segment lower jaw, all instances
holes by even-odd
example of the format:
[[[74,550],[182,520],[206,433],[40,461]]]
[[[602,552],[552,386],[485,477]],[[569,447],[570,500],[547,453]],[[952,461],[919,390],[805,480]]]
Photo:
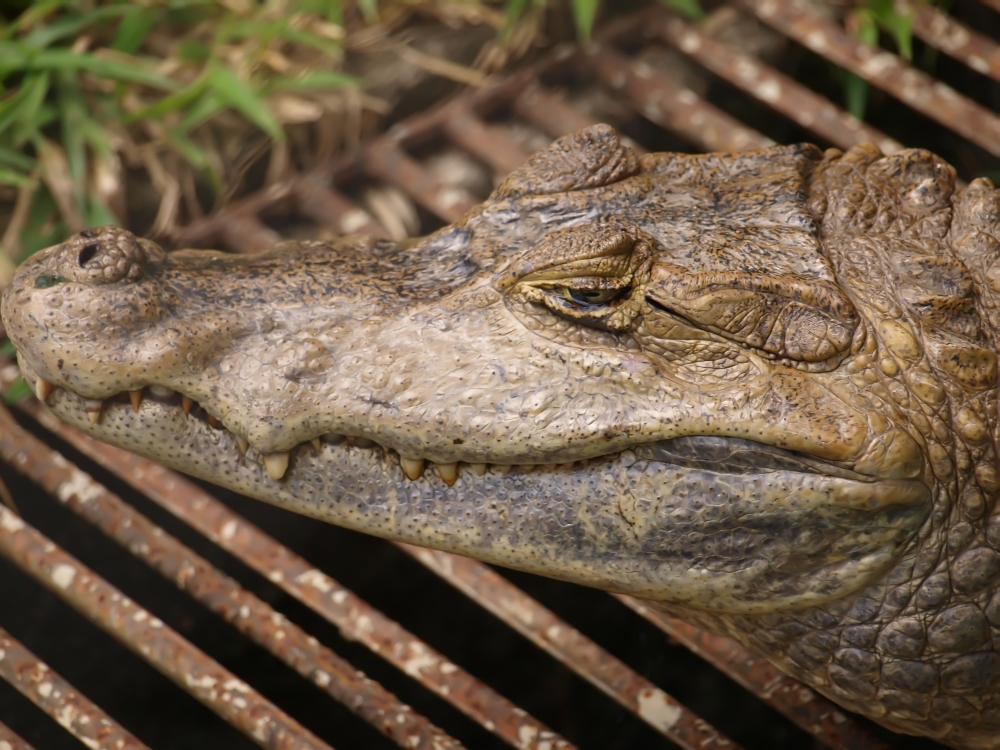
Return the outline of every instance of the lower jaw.
[[[857,588],[888,567],[925,516],[925,489],[904,481],[866,483],[807,474],[728,476],[640,459],[633,451],[556,466],[484,466],[484,470],[460,464],[449,482],[435,470],[411,480],[394,454],[377,446],[363,447],[346,440],[301,445],[289,451],[282,479],[274,479],[261,456],[241,451],[235,436],[170,404],[147,398],[136,412],[128,402],[107,401],[98,422],[91,421],[78,397],[58,389],[48,396],[53,411],[62,419],[100,439],[249,496],[332,523],[382,537],[476,557],[484,561],[612,591],[714,611],[758,613],[822,603]],[[762,533],[774,533],[776,548],[806,561],[790,567],[762,546],[762,556],[734,562],[712,552],[731,540],[748,519],[758,519]],[[837,537],[858,533],[858,549],[844,549]],[[830,538],[829,551],[815,540]]]

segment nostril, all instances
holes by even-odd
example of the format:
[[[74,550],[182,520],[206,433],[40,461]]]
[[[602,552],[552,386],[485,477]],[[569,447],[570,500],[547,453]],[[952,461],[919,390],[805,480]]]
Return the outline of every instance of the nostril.
[[[89,243],[81,249],[78,258],[78,262],[81,268],[96,255],[99,249],[99,245],[96,243]]]

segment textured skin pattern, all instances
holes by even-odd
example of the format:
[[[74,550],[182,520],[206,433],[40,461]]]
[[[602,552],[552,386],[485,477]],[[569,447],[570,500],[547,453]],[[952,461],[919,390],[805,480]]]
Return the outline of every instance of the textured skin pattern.
[[[996,335],[1000,330],[1000,196],[985,180],[955,195],[952,167],[922,150],[883,157],[873,146],[823,153],[807,145],[723,155],[632,154],[605,125],[560,140],[510,175],[489,200],[454,225],[405,248],[361,238],[283,246],[253,258],[193,250],[170,254],[117,228],[89,231],[28,260],[3,296],[2,315],[26,376],[60,417],[99,437],[247,494],[348,527],[640,597],[702,626],[733,636],[835,700],[902,732],[932,735],[957,748],[1000,748],[1000,524],[996,404]]]

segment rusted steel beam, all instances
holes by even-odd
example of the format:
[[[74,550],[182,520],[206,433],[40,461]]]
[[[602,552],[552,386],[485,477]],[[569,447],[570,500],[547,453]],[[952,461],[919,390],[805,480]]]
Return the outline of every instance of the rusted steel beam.
[[[292,193],[295,178],[287,181],[276,183],[230,203],[217,212],[197,220],[180,230],[172,240],[175,247],[206,247],[224,243],[241,252],[249,252],[243,248],[252,247],[257,250],[274,245],[263,246],[266,237],[271,237],[274,233],[256,218],[261,213],[287,200]],[[238,224],[248,216],[254,224],[247,230],[241,230]]]
[[[628,98],[634,108],[649,120],[680,135],[689,142],[708,151],[741,151],[775,145],[773,141],[707,102],[689,89],[679,85],[666,76],[656,72],[644,62],[630,60],[609,47],[593,43],[586,46],[585,53],[590,59],[598,80]]]
[[[686,750],[704,750],[712,748],[739,750],[739,746],[705,722],[669,695],[638,674],[553,613],[486,566],[467,558],[404,544],[396,544],[400,548],[606,694],[657,731]]]
[[[835,24],[798,9],[793,0],[735,0],[738,4],[757,16],[760,20],[830,61],[847,69],[921,113],[935,120],[996,156],[1000,156],[1000,117],[928,75],[914,68],[892,53],[864,44]]]
[[[329,175],[322,172],[305,173],[296,181],[295,192],[299,210],[318,224],[331,230],[340,236],[359,234],[389,239],[389,234],[367,211],[346,196],[329,186]]]
[[[443,698],[459,710],[510,745],[527,750],[571,750],[575,747],[544,725],[332,579],[180,475],[146,459],[92,439],[36,407],[24,406],[41,424],[106,469],[114,473],[142,493],[337,626],[345,639],[358,641]]]
[[[4,724],[0,721],[0,750],[34,750],[33,746],[19,736]]]
[[[0,627],[0,676],[51,717],[68,732],[93,750],[148,750],[147,746],[79,692],[74,687]],[[16,516],[0,506],[0,534],[22,523]],[[4,750],[3,742],[8,742],[11,748],[30,748],[22,739],[20,745],[5,736],[5,732],[19,740],[9,729],[0,723],[0,750]]]
[[[527,160],[530,155],[503,133],[489,126],[465,106],[453,106],[449,117],[444,120],[443,127],[445,133],[451,142],[469,152],[502,176],[511,172]]]
[[[382,138],[365,148],[363,167],[368,176],[394,184],[405,192],[417,203],[447,223],[454,222],[478,203],[462,190],[444,185],[432,177],[422,165],[403,151],[392,139]]]
[[[1000,45],[991,39],[969,28],[938,8],[922,2],[916,2],[905,5],[913,17],[913,31],[915,35],[932,46],[937,48],[976,71],[1000,81]]]
[[[836,106],[828,100],[756,58],[745,54],[705,34],[696,26],[658,7],[644,26],[646,36],[656,38],[680,51],[709,70],[800,125],[843,149],[865,142],[873,142],[887,155],[903,149],[902,144]]]
[[[272,750],[330,750],[328,746],[248,685],[197,648],[149,612],[138,605],[4,507],[0,505],[0,553],[156,668],[260,746]],[[4,452],[4,459],[18,468],[23,454],[15,448],[14,453]]]
[[[75,512],[174,583],[257,644],[262,646],[401,747],[428,750],[459,750],[462,745],[415,712],[379,684],[371,680],[289,620],[166,532],[26,431],[14,425],[6,426],[0,434],[0,456],[12,456],[12,445],[18,446],[18,469]]]
[[[800,682],[784,674],[764,659],[753,654],[731,639],[710,634],[682,621],[671,618],[628,596],[614,595],[617,599],[778,711],[832,750],[887,750],[887,746],[839,708]]]
[[[273,247],[282,239],[280,235],[261,221],[256,214],[246,209],[229,211],[225,221],[221,223],[219,229],[220,239],[223,247],[239,253],[251,254],[264,251]]]
[[[578,131],[600,121],[583,113],[570,103],[561,95],[546,89],[536,82],[530,82],[512,102],[512,111],[520,118],[533,125],[554,138],[560,137]],[[636,141],[622,134],[622,141],[639,154],[647,153],[647,149]]]

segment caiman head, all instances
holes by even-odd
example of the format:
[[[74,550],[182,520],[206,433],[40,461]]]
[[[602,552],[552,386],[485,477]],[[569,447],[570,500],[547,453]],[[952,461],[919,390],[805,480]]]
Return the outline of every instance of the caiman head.
[[[869,146],[841,154],[798,145],[730,155],[635,154],[605,125],[561,139],[509,176],[487,201],[455,224],[404,246],[362,238],[283,245],[255,257],[191,250],[170,253],[117,227],[88,230],[25,261],[3,298],[2,315],[25,375],[59,417],[100,438],[240,492],[354,529],[696,610],[734,614],[779,612],[843,599],[928,549],[938,551],[956,523],[983,529],[998,487],[994,444],[996,356],[953,230],[953,169],[922,150],[884,157]],[[968,206],[992,192],[980,184],[969,191]],[[988,221],[971,207],[963,222]]]

